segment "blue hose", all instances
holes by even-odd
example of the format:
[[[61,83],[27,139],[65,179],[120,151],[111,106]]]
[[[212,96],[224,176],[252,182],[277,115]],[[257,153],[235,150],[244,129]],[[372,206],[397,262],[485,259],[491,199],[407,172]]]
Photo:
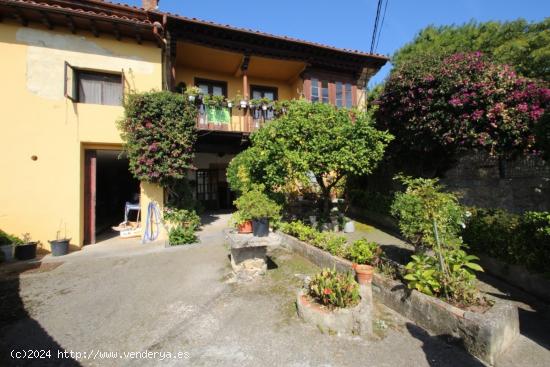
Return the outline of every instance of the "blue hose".
[[[145,228],[142,240],[142,244],[154,241],[158,238],[160,231],[161,222],[160,217],[161,219],[160,211],[158,207],[157,203],[152,201],[148,204],[147,213],[145,220]]]

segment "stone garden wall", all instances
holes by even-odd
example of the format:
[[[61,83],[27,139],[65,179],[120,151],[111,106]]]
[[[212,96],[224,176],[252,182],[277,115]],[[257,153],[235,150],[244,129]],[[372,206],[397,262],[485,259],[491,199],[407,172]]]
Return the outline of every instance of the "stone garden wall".
[[[448,189],[462,195],[461,202],[466,205],[489,208],[499,208],[517,213],[521,213],[528,210],[543,211],[550,211],[550,164],[539,158],[534,157],[522,158],[504,163],[502,178],[499,168],[499,161],[495,158],[490,158],[486,153],[475,153],[463,157],[455,167],[446,172],[442,183],[446,185]]]

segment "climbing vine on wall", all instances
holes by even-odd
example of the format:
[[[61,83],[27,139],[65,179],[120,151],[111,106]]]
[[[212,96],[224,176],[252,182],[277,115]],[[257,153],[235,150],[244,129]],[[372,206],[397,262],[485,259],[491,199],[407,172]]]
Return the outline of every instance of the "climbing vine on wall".
[[[150,92],[129,94],[124,102],[125,115],[118,123],[124,143],[124,148],[129,160],[130,170],[137,179],[144,181],[163,184],[170,179],[179,179],[184,177],[191,166],[193,157],[193,146],[196,140],[195,126],[197,113],[194,105],[190,103],[185,95],[166,91],[159,92],[154,91]]]

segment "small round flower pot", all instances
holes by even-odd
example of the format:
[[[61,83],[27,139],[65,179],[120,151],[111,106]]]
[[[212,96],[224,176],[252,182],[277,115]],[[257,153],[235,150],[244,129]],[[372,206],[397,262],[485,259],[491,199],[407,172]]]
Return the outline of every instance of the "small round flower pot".
[[[51,247],[51,251],[53,256],[62,256],[68,254],[69,246],[70,239],[60,239],[62,240],[57,240],[47,241],[50,243]]]
[[[36,256],[37,246],[37,242],[30,242],[25,244],[19,245],[15,247],[14,255],[16,259],[21,260],[30,260],[35,258]]]
[[[245,108],[247,107],[247,101],[245,100],[241,100],[240,103],[240,107],[244,109]]]
[[[10,245],[12,244],[8,245],[4,245],[0,246],[0,252],[2,256],[4,262],[6,262],[13,261],[14,257],[13,255],[14,253],[14,245]]]
[[[190,95],[189,94],[188,99],[190,102],[194,102],[196,98],[196,96],[194,95]]]
[[[265,111],[267,110],[268,106],[266,105],[262,105],[262,110]]]
[[[372,282],[373,272],[374,274],[374,269],[372,266],[364,264],[353,264],[353,268],[356,272],[357,278],[359,284],[369,284]]]
[[[228,102],[227,105],[228,108],[232,108],[233,107],[233,103],[232,102]]]
[[[267,218],[263,218],[259,219],[256,219],[252,221],[253,233],[254,236],[259,237],[267,237],[269,234],[269,219]]]
[[[253,232],[253,228],[252,221],[249,220],[242,223],[237,226],[238,233],[243,234],[248,234]]]
[[[352,221],[347,221],[349,222],[345,222],[344,227],[343,229],[344,233],[353,233],[355,230],[354,222]]]

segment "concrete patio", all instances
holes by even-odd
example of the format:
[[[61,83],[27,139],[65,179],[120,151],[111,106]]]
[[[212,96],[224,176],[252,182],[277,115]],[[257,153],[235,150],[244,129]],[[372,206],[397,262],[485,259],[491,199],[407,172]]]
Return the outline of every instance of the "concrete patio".
[[[117,366],[122,365],[263,366],[479,366],[483,365],[459,348],[430,335],[382,305],[376,305],[375,338],[343,337],[325,334],[315,327],[301,322],[294,311],[295,292],[305,276],[318,271],[316,267],[302,258],[284,250],[271,251],[272,263],[265,277],[250,283],[238,283],[233,280],[222,230],[226,226],[229,214],[210,217],[200,234],[201,243],[197,245],[164,248],[164,242],[147,245],[124,243],[109,247],[99,245],[65,257],[47,259],[40,268],[8,266],[0,266],[0,365],[103,366]],[[522,338],[513,349],[499,361],[498,366],[548,366],[550,354],[544,341]],[[11,350],[46,349],[52,351],[52,359],[17,360],[10,358]],[[123,358],[121,352],[151,352],[148,358]],[[79,358],[59,359],[57,350],[79,352]],[[166,358],[153,352],[181,353],[181,358]],[[100,352],[118,352],[108,358]]]

